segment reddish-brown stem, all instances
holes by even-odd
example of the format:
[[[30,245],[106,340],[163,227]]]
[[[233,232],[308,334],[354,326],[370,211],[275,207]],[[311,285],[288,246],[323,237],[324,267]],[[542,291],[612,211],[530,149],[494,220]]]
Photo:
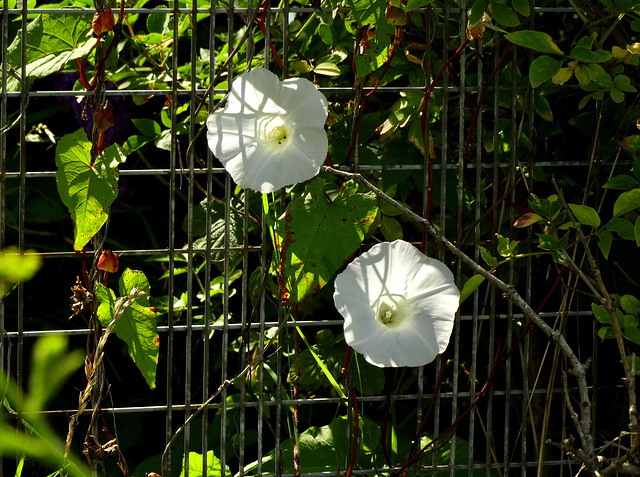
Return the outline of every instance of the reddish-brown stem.
[[[265,0],[262,13],[260,17],[256,19],[259,27],[266,39],[267,34],[266,33],[265,21],[267,10],[269,6],[269,1]],[[272,42],[269,40],[269,47],[276,61],[282,70],[282,71],[286,73],[283,63],[276,50]]]

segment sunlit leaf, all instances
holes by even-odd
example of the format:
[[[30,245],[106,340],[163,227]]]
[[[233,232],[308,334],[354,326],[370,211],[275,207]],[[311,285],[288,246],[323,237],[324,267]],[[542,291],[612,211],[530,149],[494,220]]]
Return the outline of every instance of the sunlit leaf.
[[[119,280],[119,292],[122,297],[128,296],[133,288],[147,292],[146,296],[137,298],[121,315],[115,325],[114,330],[117,336],[127,344],[129,354],[151,389],[155,388],[156,373],[159,351],[159,338],[156,327],[157,323],[156,312],[149,306],[149,282],[141,271],[126,269]],[[114,319],[116,299],[115,292],[99,283],[96,292],[96,297],[99,303],[97,314],[99,319],[103,326],[107,326]]]
[[[569,204],[569,207],[573,213],[575,217],[580,224],[589,226],[594,227],[599,227],[601,222],[600,218],[597,212],[592,208],[588,206],[577,204]]]
[[[317,178],[308,184],[303,194],[293,200],[289,208],[276,224],[277,246],[280,256],[279,268],[281,276],[285,281],[284,286],[289,294],[288,301],[292,303],[298,302],[323,287],[344,264],[346,259],[355,252],[372,224],[378,212],[377,199],[373,193],[357,193],[357,185],[353,182],[345,182],[337,192],[321,178]]]
[[[122,150],[117,144],[111,146],[91,164],[91,144],[87,139],[86,134],[82,128],[75,132],[64,136],[57,143],[55,154],[56,165],[58,169],[56,176],[58,191],[63,203],[68,209],[74,225],[74,249],[78,251],[82,249],[100,229],[106,221],[109,215],[111,205],[118,194],[118,174],[117,165],[127,159]]]
[[[618,198],[614,204],[613,211],[613,215],[617,217],[630,211],[637,209],[640,205],[640,188],[636,188],[622,193]]]
[[[506,39],[516,45],[528,48],[541,53],[564,55],[564,54],[549,35],[543,32],[528,30],[521,30],[504,35]]]
[[[206,460],[206,472],[204,471],[203,464],[203,455],[196,452],[189,452],[188,469],[188,473],[189,477],[222,477],[222,467],[220,461],[214,454],[213,450],[207,451]],[[180,475],[182,477],[186,475],[185,470],[185,459],[183,456],[182,469]],[[225,477],[231,477],[231,473],[229,467],[225,467]]]

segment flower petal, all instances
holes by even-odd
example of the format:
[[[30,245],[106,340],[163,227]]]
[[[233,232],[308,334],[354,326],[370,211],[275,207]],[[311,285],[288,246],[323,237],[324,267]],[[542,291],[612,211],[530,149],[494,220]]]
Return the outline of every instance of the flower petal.
[[[216,157],[223,162],[223,166],[226,161],[242,153],[248,148],[256,144],[256,116],[251,116],[231,115],[224,112],[219,112],[214,114],[207,119],[207,125],[208,129],[207,136],[209,147]]]
[[[260,112],[266,114],[282,114],[286,112],[279,105],[282,89],[282,85],[275,74],[263,68],[259,68],[242,74],[233,81],[232,88],[225,107],[225,112],[232,114],[248,114]]]
[[[305,126],[323,128],[328,114],[328,104],[326,98],[317,88],[314,84],[303,78],[292,78],[283,81],[283,92],[279,104],[283,109],[287,111],[287,120],[293,125],[304,124]]]

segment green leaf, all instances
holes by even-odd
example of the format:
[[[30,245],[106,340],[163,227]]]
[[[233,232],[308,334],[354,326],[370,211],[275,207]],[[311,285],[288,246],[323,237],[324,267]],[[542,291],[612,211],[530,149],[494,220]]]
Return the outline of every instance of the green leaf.
[[[516,45],[528,48],[541,53],[564,55],[564,54],[548,34],[542,32],[527,30],[521,30],[504,35],[506,39]]]
[[[597,50],[596,52],[592,52],[589,48],[581,46],[577,46],[572,49],[569,56],[573,59],[578,61],[582,63],[603,63],[608,61],[614,57],[611,52],[604,50]]]
[[[598,230],[595,235],[599,238],[598,245],[605,259],[608,259],[613,239],[611,232],[604,230]]]
[[[562,62],[546,55],[542,55],[534,59],[530,65],[529,74],[529,78],[532,86],[535,88],[539,86],[557,74],[561,67]]]
[[[135,127],[145,136],[151,137],[155,137],[161,134],[162,130],[160,125],[155,121],[151,119],[145,118],[136,118],[131,120]]]
[[[461,304],[484,282],[485,278],[484,276],[478,274],[469,278],[464,284],[462,289],[460,293],[460,299],[459,303]]]
[[[629,220],[622,218],[613,218],[607,225],[607,230],[612,232],[616,232],[622,239],[627,240],[635,240],[634,229],[634,225]]]
[[[598,336],[602,339],[604,340],[607,339],[611,339],[615,338],[615,332],[613,328],[609,326],[601,328],[598,332]]]
[[[404,8],[406,12],[410,12],[419,8],[421,8],[429,4],[434,2],[436,0],[408,0],[407,4]]]
[[[331,388],[332,384],[318,363],[317,359],[309,349],[304,349],[291,365],[287,379],[288,383],[297,383],[301,390],[314,391],[324,387]],[[336,382],[343,380],[342,369],[344,365],[346,353],[344,347],[328,346],[320,346],[316,344],[311,347],[316,355],[324,364]]]
[[[618,144],[626,151],[632,154],[640,152],[640,135],[634,135],[628,136],[618,141]],[[640,180],[640,176],[636,172],[634,167],[634,173]]]
[[[575,204],[569,204],[569,207],[577,220],[580,224],[589,226],[594,227],[599,227],[601,222],[600,218],[597,212],[591,207],[583,205]]]
[[[325,76],[336,77],[340,76],[341,72],[338,66],[332,63],[325,62],[317,65],[313,70],[316,73]]]
[[[280,254],[280,271],[286,282],[282,284],[289,292],[288,301],[295,304],[323,287],[344,264],[345,260],[355,252],[369,230],[378,212],[377,199],[373,193],[357,194],[357,185],[351,181],[344,183],[338,192],[322,179],[317,178],[308,184],[301,196],[294,199],[285,213],[276,223],[275,230],[277,236],[276,247]]]
[[[90,37],[92,16],[88,14],[84,15],[60,13],[38,15],[27,27],[26,63],[28,85],[36,78],[43,77],[59,71],[70,61],[88,56],[96,40]],[[7,60],[12,67],[19,71],[21,66],[21,29],[7,50]],[[12,77],[7,83],[7,91],[19,91],[20,87],[19,82]]]
[[[591,306],[592,311],[597,321],[604,324],[611,324],[611,317],[609,313],[606,309],[604,305],[592,303]]]
[[[637,217],[635,222],[634,225],[634,235],[636,243],[637,246],[640,247],[640,217]]]
[[[482,258],[485,262],[490,268],[491,270],[495,269],[498,265],[498,259],[492,256],[490,252],[484,247],[482,246],[478,246],[480,253]]]
[[[334,472],[338,469],[347,469],[347,457],[351,451],[352,445],[346,417],[339,416],[335,418],[329,425],[318,427],[314,426],[310,427],[298,436],[298,448],[300,468],[301,473]],[[380,427],[366,418],[360,417],[358,435],[356,439],[358,449],[356,465],[360,468],[372,468],[375,448],[380,438]],[[293,453],[294,444],[292,439],[285,439],[281,445],[281,467],[277,471],[286,474],[294,474]],[[262,460],[262,474],[276,474],[275,450],[265,454]],[[244,468],[244,475],[257,475],[258,462],[254,462]]]
[[[610,95],[612,100],[616,103],[620,104],[620,103],[624,102],[625,96],[624,98],[624,93],[618,89],[614,88],[613,87],[610,91]]]
[[[637,344],[640,344],[640,329],[637,328],[639,327],[633,327],[632,326],[624,328],[623,333],[623,337]]]
[[[636,188],[631,190],[624,192],[620,195],[614,204],[613,211],[614,218],[626,213],[634,210],[640,207],[640,188]]]
[[[616,75],[613,80],[615,87],[620,90],[626,92],[633,92],[633,93],[637,92],[636,88],[630,83],[630,78],[625,75]]]
[[[512,241],[507,237],[505,237],[499,234],[496,234],[498,240],[497,251],[501,256],[505,257],[509,257],[515,254],[516,248],[520,241]]]
[[[390,242],[399,239],[403,239],[403,230],[401,225],[399,221],[391,217],[383,216],[381,221],[380,228],[382,234],[385,239]]]
[[[526,17],[530,16],[530,7],[529,0],[513,0],[512,5],[515,10],[522,15]]]
[[[327,45],[333,45],[334,41],[334,34],[333,29],[329,25],[325,23],[320,23],[317,28],[317,32],[323,42]]]
[[[42,258],[33,252],[28,255],[20,254],[18,247],[8,247],[0,251],[0,303],[4,297],[12,288],[17,283],[30,280],[42,266]]]
[[[468,21],[469,26],[473,26],[479,23],[482,19],[487,7],[488,0],[476,0],[472,6],[470,12],[469,16]]]
[[[634,296],[629,294],[625,294],[620,299],[620,305],[625,312],[637,316],[640,312],[640,300]]]
[[[155,311],[149,306],[149,283],[142,271],[135,271],[126,268],[119,281],[119,290],[121,297],[129,296],[133,288],[146,292],[147,295],[136,299],[120,316],[114,327],[115,334],[127,344],[129,354],[151,389],[155,389],[156,371],[158,362],[159,346],[159,337],[157,331],[157,320]],[[116,299],[115,293],[110,289],[98,283],[96,293],[99,304],[97,315],[103,326],[107,326],[114,318]]]
[[[534,106],[536,113],[542,117],[545,120],[549,122],[553,122],[553,112],[551,106],[549,102],[546,98],[543,92],[539,90],[535,90],[534,95]]]
[[[558,243],[555,237],[551,235],[547,234],[536,234],[539,239],[539,243],[538,247],[543,250],[548,251],[555,251],[558,247]]]
[[[625,174],[620,174],[613,177],[605,183],[603,187],[609,189],[623,190],[627,190],[638,187],[640,184],[635,178],[629,175]]]
[[[527,227],[544,219],[539,215],[535,213],[527,213],[520,217],[514,222],[513,226],[517,228],[522,228]]]
[[[56,178],[58,191],[63,203],[69,210],[74,226],[74,249],[79,252],[102,227],[108,218],[111,205],[118,194],[118,176],[117,163],[122,161],[125,157],[120,147],[116,144],[111,146],[91,165],[91,144],[87,139],[83,128],[64,136],[57,143],[55,154],[55,158],[57,169]]]
[[[497,23],[503,26],[510,27],[514,27],[520,25],[520,22],[516,13],[504,4],[497,3],[493,2],[492,5],[492,11],[493,17]]]
[[[212,450],[207,452],[206,466],[207,464],[206,473],[203,467],[203,455],[196,452],[189,452],[189,458],[188,473],[189,477],[222,477],[222,472],[221,463]],[[180,476],[181,477],[185,476],[185,459],[183,456],[182,468]],[[231,477],[232,475],[227,465],[225,468],[225,477]]]

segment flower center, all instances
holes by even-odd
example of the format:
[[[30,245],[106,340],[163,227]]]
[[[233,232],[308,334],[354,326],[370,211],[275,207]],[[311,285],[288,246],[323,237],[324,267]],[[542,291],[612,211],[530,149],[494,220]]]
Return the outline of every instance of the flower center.
[[[401,297],[393,297],[386,295],[381,297],[378,303],[376,318],[384,325],[389,328],[394,328],[400,325],[406,319],[406,314],[403,309]]]
[[[289,132],[284,124],[279,124],[274,127],[267,127],[267,139],[270,145],[281,145],[285,144],[289,136]]]

